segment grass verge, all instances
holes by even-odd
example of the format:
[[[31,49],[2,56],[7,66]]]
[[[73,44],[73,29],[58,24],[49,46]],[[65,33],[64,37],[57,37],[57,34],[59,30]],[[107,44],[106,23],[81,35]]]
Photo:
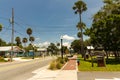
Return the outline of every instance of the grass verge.
[[[80,60],[80,65],[78,66],[78,70],[81,71],[120,71],[120,61],[119,60],[111,59],[106,60],[106,67],[98,67],[97,65],[97,61],[94,61],[94,67],[92,67],[91,59],[89,59],[85,61],[84,60],[83,58],[79,57],[78,57]]]

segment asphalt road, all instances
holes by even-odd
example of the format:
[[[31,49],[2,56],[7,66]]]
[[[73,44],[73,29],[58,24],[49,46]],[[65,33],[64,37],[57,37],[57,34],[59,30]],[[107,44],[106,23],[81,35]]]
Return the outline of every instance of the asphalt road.
[[[104,79],[111,80],[115,78],[119,78],[120,80],[120,72],[96,72],[98,71],[94,72],[96,71],[90,72],[84,72],[80,71],[79,73],[78,71],[78,80],[91,80],[100,79],[104,80],[102,79],[106,80]]]
[[[38,59],[30,61],[24,62],[14,62],[16,63],[13,62],[8,64],[2,65],[0,65],[0,80],[25,80],[33,76],[34,74],[31,72],[33,71],[44,66],[48,65],[51,61],[53,58],[47,58],[43,59]]]

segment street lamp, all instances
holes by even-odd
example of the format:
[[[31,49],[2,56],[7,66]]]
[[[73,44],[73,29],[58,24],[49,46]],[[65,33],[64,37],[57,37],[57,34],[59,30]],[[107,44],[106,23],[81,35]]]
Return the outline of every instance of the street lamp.
[[[60,37],[61,41],[61,56],[63,60],[63,36]]]

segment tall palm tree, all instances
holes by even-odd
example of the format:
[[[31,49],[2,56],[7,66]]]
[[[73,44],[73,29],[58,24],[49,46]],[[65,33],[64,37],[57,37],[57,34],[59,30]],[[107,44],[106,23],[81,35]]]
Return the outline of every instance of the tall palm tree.
[[[82,13],[87,10],[86,3],[85,3],[81,0],[80,0],[76,2],[75,3],[73,7],[74,12],[75,10],[75,14],[79,14],[80,21],[79,26],[80,24],[79,28],[80,26],[81,35],[82,33],[81,38],[81,43],[82,41],[81,46],[81,50],[83,55],[84,54],[84,50],[83,39],[83,25],[81,17]]]
[[[27,38],[23,38],[22,41],[24,43],[24,47],[26,47],[26,43],[28,42]]]
[[[20,37],[16,37],[15,40],[18,47],[21,43],[21,41]]]
[[[26,32],[29,36],[29,38],[32,33],[32,29],[30,28],[28,28]]]

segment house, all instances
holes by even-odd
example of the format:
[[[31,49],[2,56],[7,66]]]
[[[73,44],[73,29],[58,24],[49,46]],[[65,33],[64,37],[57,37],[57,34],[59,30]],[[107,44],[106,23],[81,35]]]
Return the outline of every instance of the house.
[[[11,46],[1,46],[0,49],[0,56],[5,57],[9,57],[12,50],[11,48],[12,48]],[[13,46],[13,53],[12,54],[13,57],[18,56],[22,56],[24,52],[24,50],[17,46]]]
[[[43,55],[47,55],[47,49],[45,48],[38,48],[37,51],[40,56]]]

